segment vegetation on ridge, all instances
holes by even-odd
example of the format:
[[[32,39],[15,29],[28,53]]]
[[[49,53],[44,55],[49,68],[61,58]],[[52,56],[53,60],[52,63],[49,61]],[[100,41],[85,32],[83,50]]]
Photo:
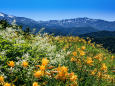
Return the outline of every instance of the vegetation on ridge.
[[[0,85],[3,86],[108,86],[106,85],[114,86],[115,80],[114,82],[115,77],[114,73],[115,71],[111,69],[113,69],[115,64],[114,59],[115,61],[115,56],[106,50],[102,48],[99,47],[101,46],[94,43],[91,43],[91,40],[89,39],[86,40],[78,37],[67,36],[67,37],[62,36],[58,36],[54,37],[50,35],[46,34],[41,34],[35,35],[24,32],[15,25],[11,25],[10,27],[2,28],[0,31]]]

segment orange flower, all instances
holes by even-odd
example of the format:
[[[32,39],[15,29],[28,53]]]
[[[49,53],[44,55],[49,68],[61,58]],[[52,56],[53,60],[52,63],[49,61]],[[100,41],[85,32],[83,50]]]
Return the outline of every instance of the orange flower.
[[[64,80],[65,80],[67,75],[68,75],[68,68],[64,66],[60,67],[60,64],[59,67],[57,69],[57,73],[58,73],[55,78],[57,79]]]
[[[111,57],[112,61],[115,57],[113,56]]]
[[[82,46],[81,49],[84,50],[87,48],[84,46]]]
[[[7,66],[14,67],[15,65],[13,61],[9,61],[7,64],[9,65]]]
[[[41,65],[40,68],[41,71],[44,71],[45,70],[45,66],[43,65]]]
[[[98,77],[101,77],[102,75],[103,74],[99,71],[97,74]]]
[[[43,58],[42,61],[42,65],[46,66],[49,62],[50,61],[46,58]]]
[[[4,86],[12,86],[8,83],[5,83]]]
[[[88,56],[87,61],[86,63],[90,65],[92,65],[93,61],[91,57],[89,57]]]
[[[38,71],[34,73],[34,77],[39,78],[42,76],[42,72],[40,71]]]
[[[23,67],[27,67],[28,66],[28,62],[27,61],[23,61],[22,64]]]
[[[71,75],[73,76],[70,77],[70,81],[72,81],[72,82],[77,80],[77,75],[74,74],[74,71]]]
[[[64,66],[62,66],[61,69],[63,72],[67,72],[68,70],[68,68]]]
[[[76,60],[75,59],[73,56],[70,61],[72,62]]]
[[[34,82],[32,86],[39,86],[37,82]]]
[[[96,59],[100,61],[102,61],[102,57],[103,55],[102,54],[98,54],[98,55],[94,57]]]
[[[0,82],[4,82],[4,77],[2,76],[0,76]]]
[[[73,54],[72,52],[73,56],[77,56],[77,52],[73,52]]]
[[[103,63],[101,67],[101,70],[104,70],[102,71],[107,70],[107,67],[105,63]]]
[[[95,75],[95,74],[97,71],[96,67],[92,72],[91,70],[91,75]]]
[[[85,54],[85,52],[81,50],[79,51],[80,55],[80,56],[84,56]]]

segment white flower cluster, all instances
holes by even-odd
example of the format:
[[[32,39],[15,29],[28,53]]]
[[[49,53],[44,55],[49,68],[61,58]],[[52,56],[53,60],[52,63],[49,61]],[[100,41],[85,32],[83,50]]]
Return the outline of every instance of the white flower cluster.
[[[14,47],[15,45],[19,45],[19,47],[22,47],[21,44],[26,44],[30,45],[32,50],[36,53],[42,52],[46,53],[47,58],[51,61],[50,64],[56,64],[58,63],[63,64],[64,62],[65,57],[67,56],[67,52],[66,52],[62,50],[58,50],[57,52],[56,48],[56,44],[55,46],[54,44],[49,42],[49,37],[45,36],[48,34],[41,35],[41,34],[36,35],[35,38],[32,34],[31,37],[32,40],[28,41],[25,40],[23,35],[17,35],[16,31],[17,31],[16,29],[8,28],[5,29],[7,30],[2,30],[0,31],[0,35],[5,39],[10,41],[14,43]],[[24,56],[25,57],[29,57],[31,56],[27,56],[29,55],[27,51],[26,54],[28,55]],[[0,52],[3,53],[5,52]],[[19,29],[18,31],[20,31]],[[25,55],[25,53],[23,54]]]

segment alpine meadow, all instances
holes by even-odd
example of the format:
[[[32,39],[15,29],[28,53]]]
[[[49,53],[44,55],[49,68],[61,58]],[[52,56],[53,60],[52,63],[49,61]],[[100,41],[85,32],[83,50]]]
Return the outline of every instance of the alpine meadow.
[[[114,86],[115,80],[114,82],[115,75],[114,64],[115,66],[114,58],[115,60],[115,55],[109,52],[100,45],[93,43],[91,43],[91,41],[88,37],[86,41],[85,39],[79,37],[67,36],[55,36],[49,35],[46,33],[43,34],[39,33],[36,35],[30,33],[25,31],[25,32],[17,25],[13,23],[12,25],[8,24],[7,22],[2,20],[0,24],[0,85],[3,86],[106,86],[111,85],[109,86]]]
[[[0,0],[0,86],[115,86],[115,0]]]

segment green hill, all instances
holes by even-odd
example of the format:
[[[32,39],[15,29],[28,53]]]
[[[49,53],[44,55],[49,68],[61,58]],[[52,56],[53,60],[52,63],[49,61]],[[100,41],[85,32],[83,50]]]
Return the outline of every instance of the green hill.
[[[84,37],[85,38],[89,37],[93,39],[92,42],[94,42],[98,44],[102,44],[104,48],[105,48],[112,52],[113,53],[115,53],[115,31],[100,31],[98,32],[94,32],[86,34],[79,35],[80,37]]]
[[[18,26],[12,25],[9,26],[1,29],[0,32],[0,85],[3,86],[55,86],[108,86],[106,85],[114,86],[114,80],[115,76],[114,69],[115,64],[114,59],[115,59],[113,54],[93,43],[89,43],[91,42],[91,40],[85,41],[87,40],[78,37],[66,36],[56,36],[56,37],[46,34],[41,34],[35,35],[24,32],[20,29],[18,29]]]

